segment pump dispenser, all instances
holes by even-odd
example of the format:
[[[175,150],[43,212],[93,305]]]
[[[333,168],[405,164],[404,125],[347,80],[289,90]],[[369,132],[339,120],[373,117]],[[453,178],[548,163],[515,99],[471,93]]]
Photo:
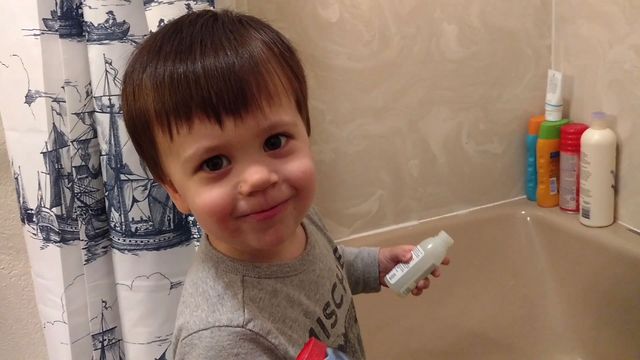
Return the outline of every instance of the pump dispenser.
[[[581,138],[580,181],[580,222],[586,226],[595,227],[602,227],[611,225],[614,221],[614,209],[616,154],[617,139],[615,133],[606,126],[606,114],[602,112],[594,112],[591,116],[591,126],[583,134]]]
[[[455,243],[452,238],[444,231],[440,231],[439,235],[423,240],[412,252],[413,258],[409,264],[400,263],[393,268],[385,277],[385,282],[389,288],[401,296],[406,296],[414,289],[419,281],[431,274],[442,261],[446,255],[447,249]]]

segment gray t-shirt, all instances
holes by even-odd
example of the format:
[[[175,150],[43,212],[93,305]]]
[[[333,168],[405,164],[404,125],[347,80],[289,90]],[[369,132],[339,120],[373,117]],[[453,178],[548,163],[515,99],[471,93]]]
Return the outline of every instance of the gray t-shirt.
[[[307,244],[302,256],[291,262],[276,264],[255,264],[237,261],[222,254],[210,245],[206,238],[202,240],[193,264],[187,276],[179,305],[173,340],[172,352],[175,360],[225,359],[295,359],[309,337],[314,336],[328,345],[345,353],[353,360],[365,358],[352,295],[364,292],[380,291],[377,248],[351,248],[335,245],[316,212],[312,210],[302,223],[307,236]]]

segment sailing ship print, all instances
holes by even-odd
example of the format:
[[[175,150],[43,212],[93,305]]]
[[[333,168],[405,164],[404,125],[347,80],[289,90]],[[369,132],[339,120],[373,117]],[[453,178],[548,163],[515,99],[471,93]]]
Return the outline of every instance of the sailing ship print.
[[[92,42],[115,41],[125,39],[129,33],[130,29],[130,25],[126,20],[118,21],[118,20],[113,10],[109,10],[105,13],[108,17],[104,21],[96,25],[91,22],[84,22],[84,29],[87,35],[87,41]]]
[[[153,359],[156,360],[168,360],[166,353],[167,353],[168,349],[168,347],[160,356],[160,357]]]
[[[102,305],[100,319],[100,328],[98,332],[91,334],[94,353],[92,354],[98,354],[98,358],[92,356],[92,360],[126,360],[125,356],[121,346],[122,339],[118,337],[119,335],[117,330],[117,326],[109,326],[104,316],[105,310],[110,310],[110,308],[105,300],[102,300]]]
[[[82,0],[55,0],[55,8],[50,11],[50,17],[41,18],[46,30],[53,32],[57,32],[61,38],[84,37],[83,28]]]
[[[102,172],[100,165],[100,159],[99,150],[92,150],[99,148],[99,144],[95,122],[95,115],[93,105],[93,97],[90,84],[86,84],[84,104],[78,111],[72,113],[76,119],[74,137],[71,143],[73,145],[72,164],[76,205],[75,211],[79,222],[80,239],[85,241],[83,248],[85,256],[85,265],[106,254],[110,248],[109,228]]]
[[[215,0],[188,0],[190,1],[185,1],[185,7],[187,8],[193,5],[204,4],[208,4],[211,8],[215,8]],[[174,4],[179,1],[177,0],[144,0],[143,3],[145,7],[150,6],[152,6],[152,4],[157,4],[159,5],[164,4],[169,5]]]
[[[96,86],[102,93],[94,93],[96,113],[108,116],[108,129],[107,150],[102,155],[102,166],[105,171],[107,203],[112,239],[112,247],[122,252],[153,251],[163,250],[192,243],[192,234],[189,219],[176,209],[165,190],[149,175],[144,165],[140,164],[140,170],[135,171],[123,158],[123,143],[120,130],[122,118],[122,112],[120,100],[121,83],[117,68],[113,66],[112,60],[104,55],[104,72]]]
[[[11,164],[16,192],[19,208],[19,212],[20,220],[24,225],[31,224],[35,224],[34,209],[30,207],[28,202],[27,195],[22,176],[21,168],[19,166],[17,171],[16,171],[12,160]]]
[[[38,197],[36,207],[34,211],[37,237],[46,243],[60,243],[64,244],[77,240],[92,241],[102,239],[108,234],[107,217],[100,183],[101,181],[99,163],[92,161],[89,146],[97,137],[93,128],[88,127],[78,136],[70,140],[60,126],[65,120],[61,115],[65,110],[63,101],[53,101],[50,107],[52,114],[52,126],[41,153],[46,170],[38,173]],[[84,108],[72,114],[81,119],[92,114]],[[45,180],[43,188],[42,176]]]

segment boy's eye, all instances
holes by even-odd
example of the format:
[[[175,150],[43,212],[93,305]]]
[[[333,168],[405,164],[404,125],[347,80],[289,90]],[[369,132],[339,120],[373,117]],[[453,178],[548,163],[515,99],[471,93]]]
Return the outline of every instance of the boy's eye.
[[[284,146],[288,140],[287,136],[283,134],[277,134],[275,135],[269,136],[265,141],[263,147],[264,151],[266,152],[278,150]]]
[[[206,171],[213,172],[219,171],[230,165],[230,160],[226,156],[222,155],[216,155],[205,160],[201,168]]]

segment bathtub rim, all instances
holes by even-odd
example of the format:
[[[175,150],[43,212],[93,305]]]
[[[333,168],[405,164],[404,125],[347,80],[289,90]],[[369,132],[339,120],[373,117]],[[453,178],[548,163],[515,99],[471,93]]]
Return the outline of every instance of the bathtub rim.
[[[528,200],[524,197],[520,197],[477,207],[422,220],[412,221],[350,236],[335,241],[340,245],[355,246],[380,246],[388,243],[402,234],[411,233],[422,233],[426,236],[434,235],[428,229],[439,224],[456,224],[472,219],[504,217],[518,218],[522,221],[531,221],[537,224],[555,226],[578,236],[590,239],[607,247],[611,247],[615,250],[622,251],[640,259],[640,232],[619,222],[615,222],[610,226],[598,228],[587,227],[579,222],[577,214],[563,211],[558,208],[543,208]],[[409,241],[409,243],[416,243],[419,241]]]

